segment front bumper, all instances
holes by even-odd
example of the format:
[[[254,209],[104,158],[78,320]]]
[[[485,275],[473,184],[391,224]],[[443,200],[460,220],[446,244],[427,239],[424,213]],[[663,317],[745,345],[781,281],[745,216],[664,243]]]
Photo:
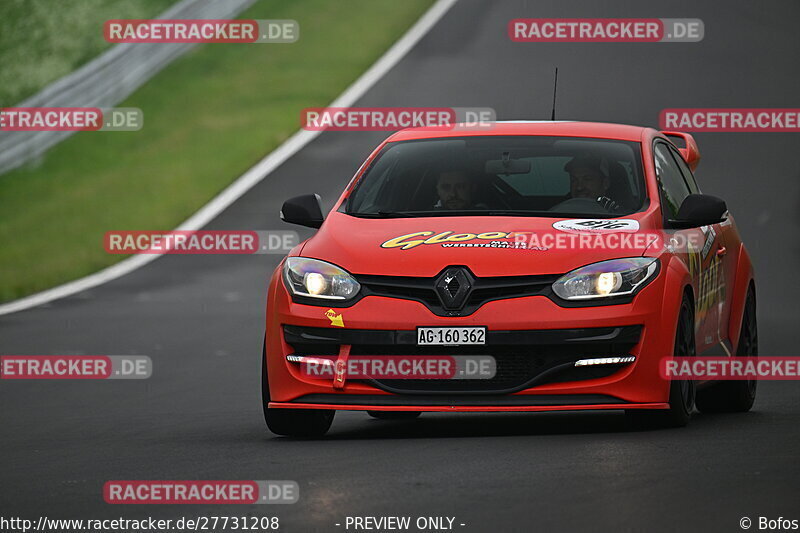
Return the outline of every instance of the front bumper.
[[[409,411],[432,412],[537,412],[560,411],[640,409],[669,409],[669,403],[635,403],[625,402],[603,403],[603,397],[589,397],[565,397],[550,405],[533,405],[529,404],[511,405],[499,405],[495,402],[487,405],[466,405],[462,404],[438,405],[430,403],[422,403],[406,402],[401,405],[391,406],[380,403],[371,403],[372,398],[366,397],[357,403],[334,403],[322,398],[310,398],[317,401],[269,402],[269,408],[350,410],[357,411]]]
[[[365,297],[349,308],[332,309],[293,302],[277,275],[270,285],[266,348],[271,400],[270,407],[356,410],[473,411],[533,411],[606,409],[667,408],[668,383],[659,377],[658,361],[672,352],[676,312],[664,298],[663,278],[655,280],[629,303],[612,306],[565,308],[542,296],[535,296],[489,301],[467,317],[438,317],[420,302],[379,296]],[[471,347],[424,349],[426,355],[494,355],[500,379],[439,382],[445,380],[347,380],[342,388],[334,388],[332,380],[301,376],[299,365],[286,361],[287,354],[334,355],[346,343],[353,355],[418,355],[423,353],[416,344],[416,326],[488,326],[487,345]],[[581,358],[633,355],[637,359],[633,363],[576,369],[572,363]]]

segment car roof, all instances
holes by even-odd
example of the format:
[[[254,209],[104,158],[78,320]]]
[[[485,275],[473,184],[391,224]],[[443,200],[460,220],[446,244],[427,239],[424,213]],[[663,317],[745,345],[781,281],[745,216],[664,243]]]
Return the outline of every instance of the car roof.
[[[613,139],[640,142],[646,127],[609,123],[582,122],[576,121],[523,121],[499,121],[487,123],[487,127],[464,129],[455,128],[451,130],[445,131],[429,128],[410,129],[401,130],[388,138],[386,142],[392,142],[419,139],[440,138],[485,135],[493,136],[512,135],[533,135],[579,137]]]

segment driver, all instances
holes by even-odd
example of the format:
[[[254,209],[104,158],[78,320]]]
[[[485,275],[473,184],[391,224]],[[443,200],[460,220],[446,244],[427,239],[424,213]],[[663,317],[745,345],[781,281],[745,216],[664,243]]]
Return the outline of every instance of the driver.
[[[570,174],[570,198],[588,198],[596,201],[611,211],[619,210],[619,206],[608,197],[611,181],[609,175],[609,164],[607,158],[589,154],[575,157],[566,164],[564,170]]]
[[[434,207],[437,209],[460,210],[474,208],[473,199],[476,189],[476,183],[470,179],[466,172],[462,169],[447,169],[442,171],[438,174],[436,188],[438,196],[438,200]]]

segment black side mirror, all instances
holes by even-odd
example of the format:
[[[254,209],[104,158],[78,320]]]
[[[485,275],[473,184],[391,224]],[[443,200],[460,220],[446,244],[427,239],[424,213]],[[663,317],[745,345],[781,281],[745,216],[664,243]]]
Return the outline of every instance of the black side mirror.
[[[281,219],[285,222],[313,228],[319,228],[322,224],[324,220],[320,202],[320,196],[316,194],[309,194],[295,197],[285,201],[280,212]]]
[[[676,219],[668,221],[669,227],[675,229],[683,229],[699,227],[719,223],[723,221],[727,208],[725,201],[719,198],[710,195],[700,194],[692,194],[687,196],[681,205],[677,214]]]

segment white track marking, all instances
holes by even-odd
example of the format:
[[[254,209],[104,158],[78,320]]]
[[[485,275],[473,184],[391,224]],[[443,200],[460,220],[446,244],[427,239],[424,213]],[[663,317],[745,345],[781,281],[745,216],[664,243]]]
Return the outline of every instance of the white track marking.
[[[177,230],[199,230],[207,224],[283,163],[318,136],[322,132],[300,130],[246,172],[177,228]],[[347,107],[353,104],[398,63],[458,0],[438,0],[376,63],[375,63],[333,102],[329,107]],[[135,255],[116,264],[90,275],[32,295],[0,305],[0,315],[21,311],[81,292],[121,277],[157,259],[162,255]]]

